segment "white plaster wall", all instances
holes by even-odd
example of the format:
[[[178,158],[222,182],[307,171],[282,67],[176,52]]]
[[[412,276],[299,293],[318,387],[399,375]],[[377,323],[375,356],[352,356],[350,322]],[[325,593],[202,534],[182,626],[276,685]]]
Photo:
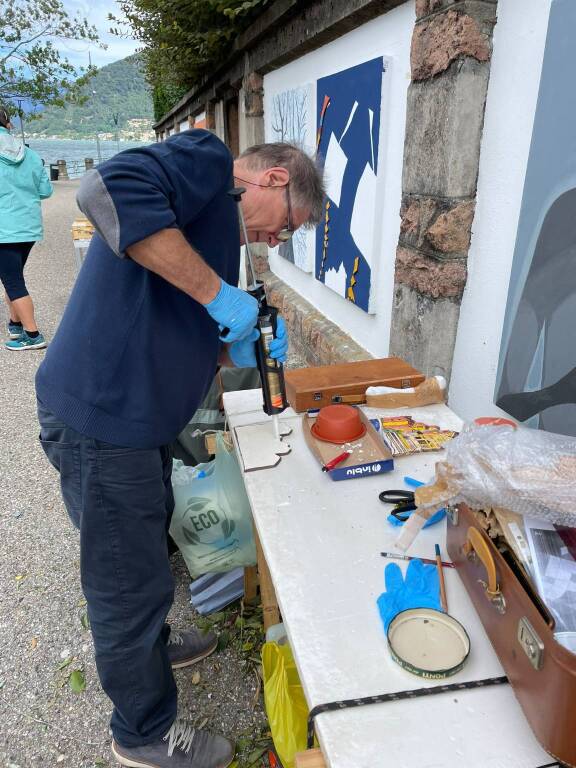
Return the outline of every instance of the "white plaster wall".
[[[476,210],[468,262],[469,275],[463,299],[457,335],[449,397],[449,405],[465,420],[481,415],[500,415],[504,413],[493,403],[493,397],[513,254],[538,93],[551,0],[500,0],[493,42],[493,52],[480,160]]]
[[[314,85],[312,103],[314,110],[316,102],[316,80],[382,55],[389,60],[390,67],[384,78],[385,97],[381,119],[379,184],[383,184],[382,238],[379,256],[372,277],[372,284],[375,300],[375,314],[370,316],[316,280],[313,273],[305,273],[275,253],[270,258],[271,270],[376,357],[388,355],[393,292],[395,253],[399,235],[402,173],[407,91],[410,81],[410,43],[415,20],[414,0],[410,1],[309,54],[265,76],[264,81],[264,104],[266,125],[270,110],[272,93],[310,82]]]

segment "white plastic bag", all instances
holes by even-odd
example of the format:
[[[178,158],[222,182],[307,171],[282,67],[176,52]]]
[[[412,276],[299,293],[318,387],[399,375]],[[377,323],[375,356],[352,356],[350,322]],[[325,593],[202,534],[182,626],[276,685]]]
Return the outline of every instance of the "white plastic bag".
[[[436,477],[434,481],[415,490],[416,514],[411,516],[397,542],[397,547],[403,550],[407,549],[426,520],[441,507],[462,502],[475,509],[504,508],[523,515],[547,520],[554,524],[576,527],[576,439],[544,431],[519,427],[470,424],[453,440],[447,444],[444,461],[436,463]]]
[[[256,553],[253,535],[251,510],[238,464],[232,450],[227,450],[222,433],[217,433],[216,455],[213,461],[190,468],[178,461],[174,461],[172,479],[175,501],[175,507],[170,528],[170,534],[180,548],[191,576],[196,577],[209,572],[224,572],[240,566],[247,566],[256,564]]]

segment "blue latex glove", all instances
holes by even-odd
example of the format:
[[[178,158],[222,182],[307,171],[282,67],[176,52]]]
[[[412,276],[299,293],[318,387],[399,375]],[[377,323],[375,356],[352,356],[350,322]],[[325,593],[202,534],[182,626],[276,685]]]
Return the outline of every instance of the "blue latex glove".
[[[282,363],[286,361],[288,346],[289,346],[286,325],[282,317],[277,317],[277,325],[275,338],[269,344],[270,357]]]
[[[257,322],[258,310],[258,303],[256,299],[246,292],[221,281],[220,290],[214,299],[205,306],[209,314],[218,324],[221,331],[226,327],[230,330],[225,337],[220,336],[220,340],[230,343],[246,338],[251,335]]]
[[[255,343],[258,339],[260,335],[259,329],[254,328],[251,334],[245,339],[230,344],[228,348],[228,352],[231,360],[234,366],[241,368],[257,367],[256,351],[256,347]]]
[[[389,563],[385,569],[385,581],[386,591],[381,594],[377,601],[378,608],[386,631],[393,618],[402,611],[412,608],[430,608],[441,610],[438,572],[436,565],[424,565],[421,560],[417,559],[409,562],[405,577],[397,563]]]

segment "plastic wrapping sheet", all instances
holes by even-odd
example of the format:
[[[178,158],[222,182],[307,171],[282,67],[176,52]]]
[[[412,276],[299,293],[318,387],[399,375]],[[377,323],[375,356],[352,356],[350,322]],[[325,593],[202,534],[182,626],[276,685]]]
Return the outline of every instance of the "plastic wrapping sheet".
[[[501,507],[523,515],[546,520],[551,523],[576,528],[576,439],[543,431],[500,425],[480,426],[473,424],[467,426],[446,448],[445,460],[436,464],[436,476],[433,482],[415,490],[415,499],[418,510],[404,527],[396,545],[400,549],[406,551],[428,518],[439,509],[449,504],[465,503],[475,509]]]

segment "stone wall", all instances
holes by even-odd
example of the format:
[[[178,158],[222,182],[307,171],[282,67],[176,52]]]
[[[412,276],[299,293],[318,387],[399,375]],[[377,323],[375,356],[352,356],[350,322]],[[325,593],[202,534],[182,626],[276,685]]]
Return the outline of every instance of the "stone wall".
[[[338,327],[319,312],[298,293],[269,271],[260,274],[259,278],[265,282],[267,298],[271,305],[277,307],[287,323],[290,335],[290,342],[298,358],[307,365],[325,365],[353,361],[371,359],[371,355]]]
[[[411,47],[411,83],[408,94],[400,236],[396,256],[394,299],[390,344],[391,354],[400,355],[429,374],[443,374],[449,379],[461,300],[467,277],[467,258],[474,216],[479,159],[491,54],[492,31],[496,20],[496,0],[416,0],[416,20]]]

